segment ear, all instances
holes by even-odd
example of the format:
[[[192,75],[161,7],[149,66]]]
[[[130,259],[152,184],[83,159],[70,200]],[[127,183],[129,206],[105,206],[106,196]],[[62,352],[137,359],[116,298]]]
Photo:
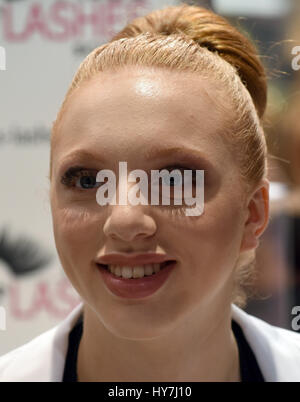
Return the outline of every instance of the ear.
[[[258,239],[262,234],[266,228],[269,220],[269,187],[270,183],[267,179],[263,179],[260,183],[259,187],[252,193],[248,200],[246,219],[244,226],[244,231],[240,251],[244,251],[254,249],[259,245]]]

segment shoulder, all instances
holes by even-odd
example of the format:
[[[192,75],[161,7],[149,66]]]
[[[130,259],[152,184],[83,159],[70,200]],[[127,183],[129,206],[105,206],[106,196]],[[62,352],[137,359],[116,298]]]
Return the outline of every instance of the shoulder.
[[[249,335],[254,331],[260,334],[263,334],[267,337],[273,342],[279,342],[283,340],[296,347],[297,349],[300,348],[300,333],[287,329],[272,325],[261,319],[252,315],[247,313],[243,310],[234,305],[234,316],[243,326],[245,331],[249,333]]]
[[[54,327],[44,332],[25,344],[5,354],[0,357],[0,382],[21,382],[32,381],[36,382],[55,381],[61,381],[63,372],[68,344],[68,335],[75,322],[82,310],[83,304],[79,303],[63,321]]]
[[[232,317],[240,326],[257,360],[266,381],[286,382],[295,381],[300,381],[300,334],[291,330],[286,329],[275,326],[268,323],[263,320],[249,314],[233,304],[232,307]]]
[[[43,357],[45,358],[45,352],[51,348],[51,344],[56,327],[55,327],[41,334],[30,341],[16,348],[0,357],[0,382],[7,381],[21,381],[26,380],[26,378],[35,365],[42,361]]]

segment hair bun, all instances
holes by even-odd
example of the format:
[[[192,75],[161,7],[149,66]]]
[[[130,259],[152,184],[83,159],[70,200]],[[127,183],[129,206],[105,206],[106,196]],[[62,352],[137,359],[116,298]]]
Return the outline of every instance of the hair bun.
[[[163,35],[182,34],[193,40],[200,46],[205,47],[211,51],[215,52],[229,63],[236,68],[238,74],[251,95],[259,117],[262,118],[266,109],[267,97],[267,86],[265,70],[260,60],[256,49],[253,44],[224,18],[207,9],[200,7],[183,4],[179,6],[171,6],[160,10],[156,10],[143,17],[139,17],[130,22],[126,27],[113,37],[111,41],[127,37],[133,37],[146,32]]]

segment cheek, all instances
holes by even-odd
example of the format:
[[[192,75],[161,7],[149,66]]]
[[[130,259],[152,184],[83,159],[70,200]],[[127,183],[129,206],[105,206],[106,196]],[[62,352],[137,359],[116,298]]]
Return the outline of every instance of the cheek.
[[[187,266],[183,273],[185,280],[190,281],[191,285],[204,292],[209,289],[218,289],[218,285],[222,286],[232,273],[239,254],[240,244],[242,235],[238,205],[234,206],[231,200],[224,200],[221,202],[211,202],[204,206],[204,213],[199,217],[195,218],[180,228],[180,247],[182,251],[184,261],[183,264]]]
[[[71,207],[57,208],[52,208],[54,234],[57,251],[61,259],[63,266],[82,262],[89,263],[95,256],[101,240],[101,220],[99,217],[99,213],[80,206],[69,206]]]

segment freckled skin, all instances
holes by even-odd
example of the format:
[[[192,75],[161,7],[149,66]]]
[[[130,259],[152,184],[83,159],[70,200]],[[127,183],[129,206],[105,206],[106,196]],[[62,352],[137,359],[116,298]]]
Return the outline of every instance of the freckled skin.
[[[249,208],[240,180],[238,169],[229,150],[219,135],[225,123],[224,117],[210,93],[213,84],[203,80],[196,75],[157,70],[129,68],[115,73],[106,73],[93,78],[73,94],[67,107],[53,145],[53,167],[50,192],[55,242],[62,265],[71,282],[85,302],[84,334],[79,349],[78,371],[80,380],[108,381],[131,380],[151,381],[216,379],[239,380],[237,347],[230,328],[230,305],[235,264],[241,250],[254,248],[257,244],[256,230],[263,232],[267,214],[265,196],[259,192]],[[161,169],[169,165],[176,165],[176,160],[146,161],[143,153],[152,143],[174,146],[188,146],[205,154],[214,167],[214,172],[204,172],[204,214],[194,217],[177,214],[173,206],[129,205],[99,206],[96,201],[96,190],[76,193],[60,184],[61,168],[69,153],[77,149],[83,149],[105,158],[106,162],[91,166],[88,160],[82,165],[95,169],[110,169],[117,173],[119,161],[128,161],[128,172],[134,169]],[[112,251],[133,252],[151,251],[171,254],[179,263],[162,292],[154,295],[146,301],[118,300],[108,293],[93,262],[96,256]]]

